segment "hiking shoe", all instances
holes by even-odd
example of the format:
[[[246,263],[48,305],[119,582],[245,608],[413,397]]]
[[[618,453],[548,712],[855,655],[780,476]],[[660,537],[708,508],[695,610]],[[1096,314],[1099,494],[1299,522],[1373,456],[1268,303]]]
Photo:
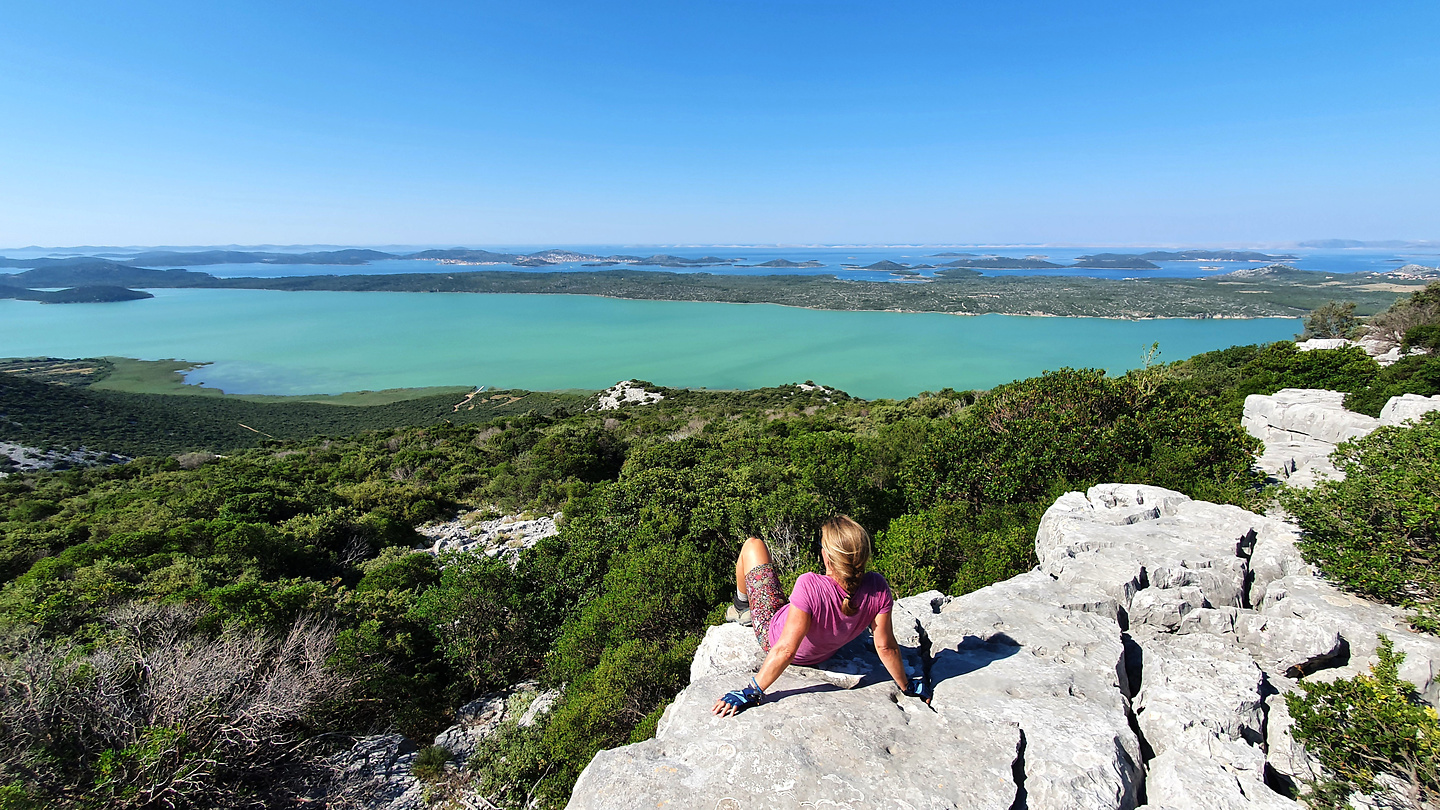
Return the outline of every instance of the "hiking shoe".
[[[745,627],[752,627],[752,617],[750,609],[738,610],[733,604],[727,608],[725,618],[727,622],[735,622]]]

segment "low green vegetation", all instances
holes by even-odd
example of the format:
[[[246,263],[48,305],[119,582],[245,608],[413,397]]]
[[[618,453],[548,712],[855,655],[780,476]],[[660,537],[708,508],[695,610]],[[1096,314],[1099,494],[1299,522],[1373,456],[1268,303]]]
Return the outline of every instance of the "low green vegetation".
[[[1310,490],[1289,490],[1280,499],[1305,533],[1300,546],[1307,558],[1318,564],[1328,577],[1359,593],[1392,604],[1418,605],[1432,603],[1440,596],[1440,466],[1440,414],[1431,413],[1413,427],[1383,427],[1368,436],[1340,445],[1334,457],[1345,479],[1326,482]]]
[[[1361,325],[1356,313],[1357,304],[1353,301],[1345,302],[1328,301],[1304,317],[1304,333],[1298,337],[1305,339],[1347,339],[1353,337]]]
[[[1414,686],[1398,677],[1404,654],[1396,653],[1390,639],[1382,637],[1377,661],[1370,673],[1331,682],[1301,682],[1299,691],[1285,696],[1294,723],[1293,733],[1325,770],[1307,785],[1305,800],[1310,807],[1341,810],[1355,806],[1350,802],[1353,793],[1381,794],[1399,802],[1383,801],[1375,806],[1430,807],[1440,796],[1440,726],[1435,709],[1423,701]],[[1388,776],[1389,785],[1378,780]]]
[[[285,801],[324,776],[318,759],[356,734],[395,728],[424,745],[474,696],[532,677],[564,691],[544,723],[503,732],[471,767],[499,806],[561,806],[580,771],[597,750],[650,736],[665,705],[685,684],[697,641],[724,610],[739,542],[752,533],[772,542],[788,580],[815,566],[818,523],[838,511],[853,515],[878,535],[877,567],[892,574],[902,595],[932,588],[969,591],[1033,566],[1030,539],[1043,508],[1060,492],[1111,479],[1145,481],[1232,503],[1247,497],[1252,440],[1207,401],[1154,368],[1113,379],[1100,371],[1064,370],[977,394],[945,391],[901,401],[858,402],[839,392],[794,386],[745,392],[670,391],[660,404],[602,412],[561,409],[304,439],[264,440],[222,452],[143,457],[125,465],[0,479],[0,627],[4,628],[0,675],[0,781],[26,800],[50,806],[222,806]],[[110,712],[155,701],[149,685],[109,662],[151,660],[175,648],[229,661],[248,649],[291,662],[298,696],[262,730],[266,754],[231,744],[234,730],[214,718],[153,714],[117,727]],[[516,567],[479,555],[418,554],[415,527],[465,510],[563,512],[560,532],[522,555]],[[118,394],[6,376],[36,396],[139,397],[197,407],[227,403],[226,398]],[[198,684],[181,685],[197,704],[221,699]],[[113,681],[117,704],[86,698]],[[41,693],[30,692],[36,671],[53,673]]]

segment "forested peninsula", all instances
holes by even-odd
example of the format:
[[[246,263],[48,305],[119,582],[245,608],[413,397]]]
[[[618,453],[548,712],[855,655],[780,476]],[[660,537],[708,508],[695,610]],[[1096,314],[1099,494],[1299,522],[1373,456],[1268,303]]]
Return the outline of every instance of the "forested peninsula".
[[[1333,299],[1355,300],[1360,316],[1382,311],[1403,294],[1423,288],[1423,281],[1364,274],[1341,274],[1307,271],[1279,265],[1205,278],[1147,278],[1118,280],[1060,276],[986,276],[965,267],[942,270],[935,278],[911,282],[843,280],[830,275],[780,275],[752,276],[615,269],[580,272],[469,271],[372,275],[330,275],[269,278],[219,278],[197,271],[151,269],[98,260],[36,268],[15,275],[12,283],[35,287],[106,285],[151,288],[202,288],[324,291],[452,292],[591,295],[628,299],[777,304],[817,309],[1126,318],[1226,318],[1299,317]]]

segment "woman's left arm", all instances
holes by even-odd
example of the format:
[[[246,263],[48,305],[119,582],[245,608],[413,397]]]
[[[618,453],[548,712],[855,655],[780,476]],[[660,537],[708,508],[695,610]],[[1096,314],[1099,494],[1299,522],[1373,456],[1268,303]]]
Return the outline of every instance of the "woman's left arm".
[[[785,619],[785,625],[781,638],[771,649],[754,680],[761,693],[775,682],[794,659],[800,643],[808,632],[811,624],[811,615],[798,609],[792,604]],[[722,697],[711,710],[714,715],[727,716],[736,714],[742,708]]]
[[[893,633],[893,619],[890,612],[877,614],[872,626],[872,634],[877,654],[891,676],[902,691],[910,690],[910,682],[907,676],[898,643]]]

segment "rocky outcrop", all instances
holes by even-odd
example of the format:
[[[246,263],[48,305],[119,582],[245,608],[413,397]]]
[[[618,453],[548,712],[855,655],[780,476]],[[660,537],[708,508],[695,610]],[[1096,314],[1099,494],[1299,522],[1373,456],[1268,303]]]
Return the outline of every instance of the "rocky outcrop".
[[[51,470],[60,470],[125,463],[132,459],[126,456],[83,448],[76,450],[49,450],[29,447],[11,442],[0,442],[0,478],[13,473],[24,473]]]
[[[617,410],[624,405],[645,405],[657,403],[664,399],[664,395],[657,391],[648,391],[643,384],[632,380],[626,380],[600,392],[597,396],[596,403],[589,410]]]
[[[530,518],[524,515],[509,515],[485,521],[468,520],[463,517],[443,523],[419,527],[416,532],[431,542],[418,549],[435,554],[452,551],[461,552],[477,552],[493,557],[499,556],[513,562],[522,552],[531,548],[541,540],[558,533],[557,522],[561,516],[557,514]]]
[[[863,637],[820,669],[792,668],[771,688],[769,702],[731,719],[714,718],[709,711],[718,695],[743,683],[761,659],[750,632],[733,624],[710,629],[694,660],[691,683],[667,710],[652,740],[600,753],[580,777],[569,805],[575,809],[631,806],[913,808],[1299,808],[1287,794],[1314,766],[1292,735],[1283,697],[1301,681],[1349,675],[1372,664],[1378,632],[1386,632],[1407,655],[1402,674],[1435,701],[1440,640],[1408,632],[1402,613],[1349,596],[1320,580],[1296,552],[1294,526],[1233,507],[1194,501],[1179,493],[1147,486],[1104,485],[1063,496],[1046,512],[1036,536],[1037,570],[953,599],[933,592],[897,601],[895,624],[910,669],[928,679],[935,695],[930,706],[900,695]]]
[[[368,736],[357,740],[350,748],[331,757],[328,761],[333,776],[325,798],[333,806],[367,808],[371,810],[426,810],[430,805],[426,784],[412,773],[420,748],[405,736],[394,733]],[[458,711],[454,724],[436,736],[433,744],[447,750],[452,758],[451,771],[465,764],[484,739],[494,734],[505,723],[513,721],[522,727],[530,726],[551,709],[560,695],[557,690],[541,691],[534,682],[525,682],[501,692],[486,694],[467,704]],[[463,786],[452,786],[459,791],[456,795],[463,799],[471,791]]]
[[[1328,458],[1339,443],[1364,436],[1381,426],[1399,425],[1440,409],[1440,396],[1426,397],[1411,394],[1390,398],[1378,419],[1344,409],[1344,393],[1319,389],[1283,389],[1272,395],[1250,395],[1245,400],[1242,424],[1249,433],[1264,443],[1264,450],[1255,463],[1259,469],[1292,486],[1309,487],[1323,479],[1339,479],[1341,475]]]
[[[1414,348],[1407,352],[1403,351],[1399,343],[1376,336],[1365,336],[1356,341],[1340,338],[1316,338],[1298,342],[1296,346],[1299,351],[1328,350],[1355,346],[1362,349],[1381,366],[1390,366],[1407,356],[1428,354],[1424,348]]]
[[[1383,425],[1397,425],[1409,421],[1418,421],[1427,413],[1440,410],[1440,395],[1426,397],[1415,394],[1406,394],[1396,397],[1392,397],[1382,409],[1379,422]]]

